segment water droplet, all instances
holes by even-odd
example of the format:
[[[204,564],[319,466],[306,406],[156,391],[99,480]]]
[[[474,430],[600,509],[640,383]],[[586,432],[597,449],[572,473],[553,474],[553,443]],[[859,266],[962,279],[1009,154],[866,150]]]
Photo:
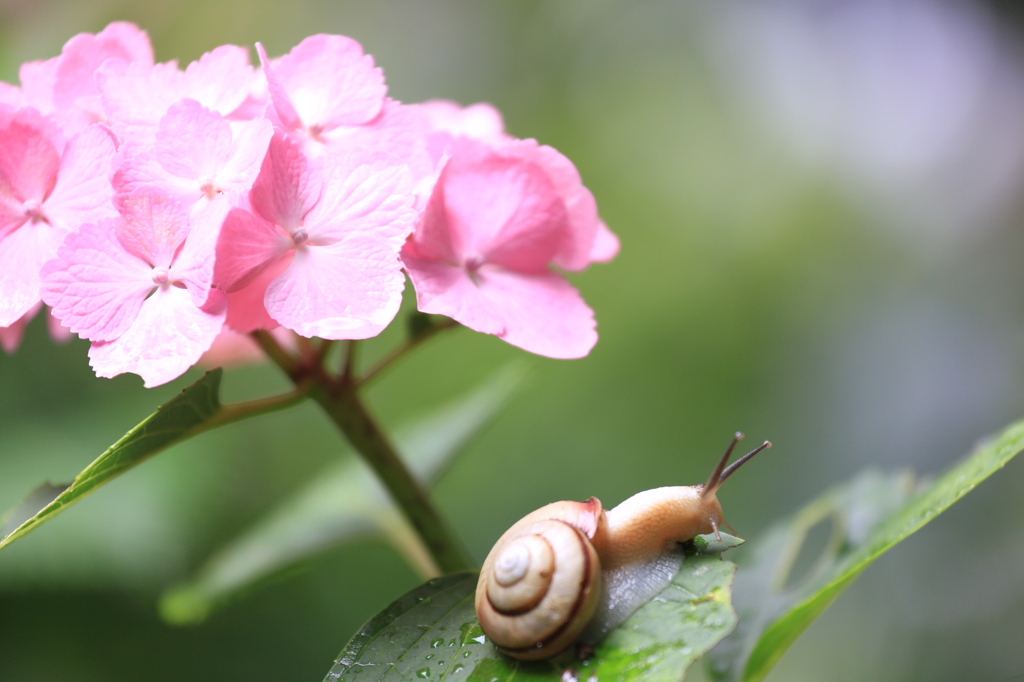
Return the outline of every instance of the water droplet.
[[[467,651],[463,653],[463,657],[466,658],[470,657],[470,655],[471,655],[469,651]]]
[[[444,641],[443,639],[437,638],[439,639],[435,639],[430,643],[431,648],[438,648]]]
[[[424,668],[416,671],[416,676],[420,678],[425,679],[429,678],[430,674],[430,669]]]
[[[425,660],[430,660],[434,658],[434,655],[432,654],[430,654],[425,657],[427,659]]]
[[[464,668],[465,667],[461,664],[456,664],[453,669],[453,673],[457,673],[461,672]]]

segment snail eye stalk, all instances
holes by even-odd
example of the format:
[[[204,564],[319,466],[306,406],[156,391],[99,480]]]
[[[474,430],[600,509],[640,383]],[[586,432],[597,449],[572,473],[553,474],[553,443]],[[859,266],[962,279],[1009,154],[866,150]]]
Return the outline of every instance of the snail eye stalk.
[[[746,436],[741,432],[736,432],[732,440],[728,446],[709,477],[707,481],[702,488],[701,493],[702,498],[715,492],[721,484],[723,477],[723,472],[734,449],[737,443]]]

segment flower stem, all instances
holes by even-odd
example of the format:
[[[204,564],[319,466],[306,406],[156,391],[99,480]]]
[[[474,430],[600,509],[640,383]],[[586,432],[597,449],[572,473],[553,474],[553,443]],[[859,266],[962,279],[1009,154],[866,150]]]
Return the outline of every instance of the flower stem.
[[[257,342],[263,352],[291,378],[296,382],[301,373],[301,365],[297,358],[288,353],[274,338],[270,333],[265,330],[257,330],[251,333],[251,337]]]
[[[434,506],[427,493],[411,473],[375,422],[358,396],[355,385],[345,382],[334,395],[320,386],[315,386],[311,394],[354,447],[374,470],[410,523],[414,527],[442,572],[448,573],[472,569],[473,563],[466,555],[447,522]]]
[[[350,381],[354,375],[358,344],[358,340],[348,340],[345,347],[341,371],[339,375],[340,381],[345,382]]]
[[[473,563],[466,555],[447,522],[435,507],[426,491],[414,477],[377,425],[358,396],[358,387],[366,381],[356,382],[352,376],[356,342],[349,340],[341,376],[336,380],[331,378],[320,363],[306,364],[283,349],[269,333],[256,331],[252,335],[264,351],[289,377],[298,387],[309,384],[308,395],[318,403],[352,446],[375,472],[407,519],[422,539],[438,567],[445,573],[461,571],[473,568]],[[397,358],[418,342],[410,341],[405,350],[393,354],[389,361]],[[377,372],[371,370],[370,377]]]

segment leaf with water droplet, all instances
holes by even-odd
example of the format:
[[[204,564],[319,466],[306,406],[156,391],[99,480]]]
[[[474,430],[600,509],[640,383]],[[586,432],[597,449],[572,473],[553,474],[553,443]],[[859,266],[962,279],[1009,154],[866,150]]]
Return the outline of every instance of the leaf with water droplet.
[[[735,599],[740,621],[739,628],[709,655],[711,675],[718,680],[753,682],[762,681],[784,652],[863,570],[886,551],[925,525],[1024,449],[1024,422],[1018,422],[981,446],[934,481],[916,484],[910,472],[888,473],[869,471],[826,493],[791,517],[774,525],[737,558],[740,568],[736,582]],[[829,525],[831,537],[813,561],[808,560],[800,576],[796,576],[801,549],[814,527]]]
[[[363,682],[425,678],[474,682],[500,682],[514,678],[518,682],[557,682],[568,668],[581,672],[578,679],[675,682],[684,678],[685,670],[729,633],[737,622],[730,602],[731,584],[735,566],[715,553],[701,553],[692,545],[678,573],[664,590],[596,645],[593,655],[586,661],[578,660],[573,649],[550,661],[520,662],[501,654],[481,631],[473,609],[477,575],[460,574],[431,581],[406,594],[364,625],[343,650],[324,682],[336,682],[357,669]],[[446,627],[461,632],[451,656],[444,656],[444,666],[431,660],[443,639],[437,636]],[[429,660],[433,668],[424,666]]]

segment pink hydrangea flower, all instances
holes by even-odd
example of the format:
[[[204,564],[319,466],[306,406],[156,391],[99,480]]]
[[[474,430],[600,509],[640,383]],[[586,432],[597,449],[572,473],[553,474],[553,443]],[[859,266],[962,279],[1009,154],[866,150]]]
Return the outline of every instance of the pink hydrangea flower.
[[[576,271],[617,254],[619,242],[598,217],[595,203],[571,162],[553,149],[507,135],[498,111],[485,103],[463,108],[445,100],[407,106],[388,98],[383,74],[355,40],[340,36],[314,35],[273,61],[257,43],[262,68],[252,68],[246,48],[222,45],[181,70],[174,61],[155,65],[147,34],[130,24],[114,23],[96,35],[75,35],[56,58],[22,65],[20,87],[0,83],[0,342],[12,347],[43,297],[62,324],[52,328],[65,335],[73,331],[92,341],[90,360],[100,377],[135,371],[149,387],[179,376],[209,348],[226,323],[237,332],[282,327],[290,334],[355,340],[377,335],[398,313],[405,269],[415,284],[420,309],[444,314],[531,351],[554,357],[585,356],[596,340],[592,312],[558,271]],[[230,356],[237,343],[222,341]]]
[[[54,124],[31,108],[16,110],[0,107],[0,326],[10,326],[40,301],[39,269],[46,260],[52,258],[65,235],[83,222],[96,220],[117,214],[111,203],[112,191],[109,179],[110,164],[115,151],[115,141],[109,131],[101,125],[93,125],[67,143]]]
[[[123,22],[113,22],[96,35],[84,33],[76,35],[65,44],[60,55],[45,61],[29,62],[22,65],[19,74],[22,85],[23,101],[18,104],[35,108],[45,114],[53,115],[65,134],[69,136],[79,132],[92,123],[105,121],[105,116],[95,75],[101,66],[109,60],[149,65],[153,64],[153,53],[147,34],[134,25]]]
[[[192,221],[183,206],[155,188],[147,188],[121,200],[121,216],[86,225],[67,236],[56,257],[42,268],[44,300],[53,307],[54,314],[72,331],[93,342],[88,356],[98,377],[112,377],[127,371],[141,375],[149,388],[179,377],[209,348],[225,322],[226,306],[222,293],[211,289],[214,247],[228,205],[222,205],[220,213],[205,211]]]
[[[277,128],[301,143],[307,154],[313,156],[356,148],[385,152],[400,159],[410,168],[414,196],[425,201],[435,178],[436,162],[428,153],[427,140],[431,130],[429,119],[418,107],[405,106],[388,98],[382,72],[356,41],[342,36],[318,35],[305,39],[288,54],[270,61],[261,45],[257,44],[272,106],[267,111]]]
[[[300,133],[308,138],[325,144],[348,133],[352,128],[371,124],[383,110],[387,91],[381,69],[375,67],[372,57],[364,54],[359,43],[347,37],[334,35],[315,35],[305,39],[286,55],[271,62],[261,44],[257,45],[274,111],[281,129],[291,133]]]
[[[130,195],[142,187],[154,186],[175,197],[194,210],[201,210],[215,200],[224,200],[234,205],[247,194],[258,174],[273,132],[271,124],[265,119],[230,124],[221,116],[189,98],[172,105],[160,121],[153,148],[126,159],[114,175],[114,185],[118,196]]]
[[[411,231],[414,217],[406,167],[386,155],[353,150],[346,154],[332,154],[310,161],[298,143],[282,133],[275,133],[250,197],[253,210],[233,209],[225,219],[217,249],[216,283],[228,293],[239,291],[286,257],[292,259],[283,272],[268,283],[262,304],[271,319],[303,336],[333,339],[361,339],[377,335],[397,314],[404,282],[398,252]],[[245,317],[259,319],[260,311],[249,311]]]
[[[493,146],[467,138],[456,138],[447,149],[449,157],[415,233],[401,254],[416,291],[420,311],[446,315],[477,331],[495,335],[512,344],[534,353],[557,358],[585,357],[597,340],[593,315],[576,290],[550,267],[578,270],[587,265],[599,227],[594,203],[571,163],[554,150],[526,140]]]
[[[245,103],[252,89],[256,73],[250,64],[248,49],[224,44],[191,63],[182,72],[174,61],[155,65],[150,62],[113,60],[104,64],[96,76],[107,118],[114,131],[124,140],[129,154],[133,155],[140,150],[147,150],[153,146],[161,119],[175,103],[187,98],[224,117],[230,117]]]

